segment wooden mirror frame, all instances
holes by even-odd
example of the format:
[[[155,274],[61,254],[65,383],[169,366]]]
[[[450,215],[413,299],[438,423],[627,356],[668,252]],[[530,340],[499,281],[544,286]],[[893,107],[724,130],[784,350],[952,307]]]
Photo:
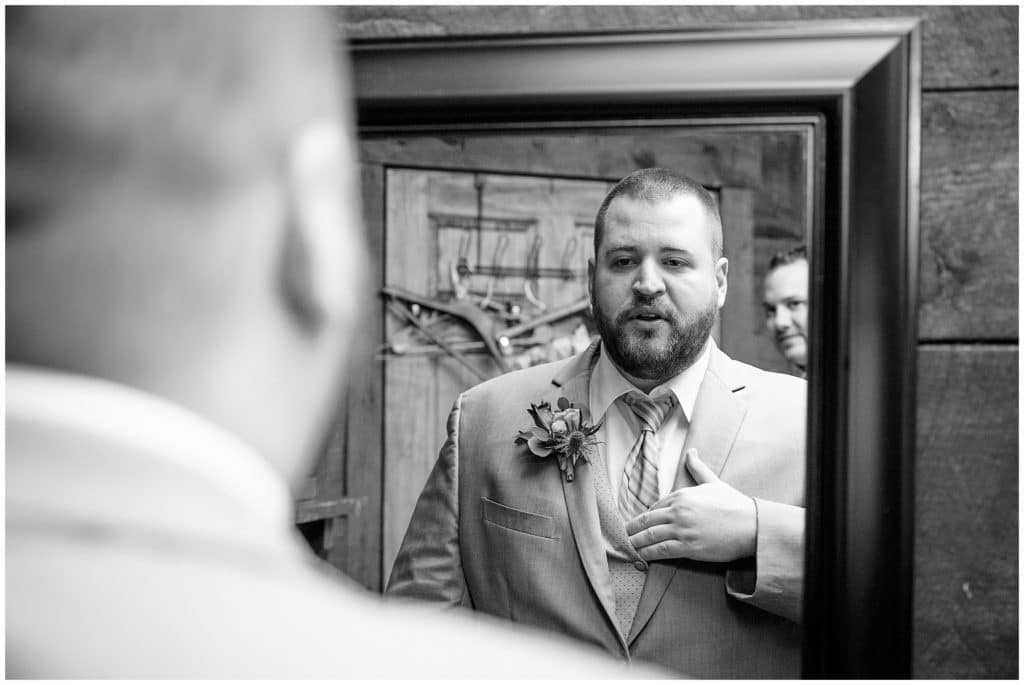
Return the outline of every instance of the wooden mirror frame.
[[[360,134],[559,127],[643,120],[749,121],[817,119],[815,149],[822,151],[815,173],[815,194],[811,236],[811,328],[809,361],[806,571],[804,606],[803,675],[810,678],[910,677],[913,568],[913,513],[920,126],[920,30],[917,21],[889,19],[702,27],[696,30],[588,35],[353,41],[351,50]]]

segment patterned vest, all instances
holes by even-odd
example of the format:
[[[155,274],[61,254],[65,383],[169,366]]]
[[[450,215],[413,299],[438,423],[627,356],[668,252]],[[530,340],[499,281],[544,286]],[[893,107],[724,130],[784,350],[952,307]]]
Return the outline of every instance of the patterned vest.
[[[615,611],[623,637],[628,637],[646,579],[648,566],[629,542],[625,526],[619,507],[613,497],[609,481],[607,464],[599,449],[593,462],[594,484],[600,524],[610,576],[615,595]]]

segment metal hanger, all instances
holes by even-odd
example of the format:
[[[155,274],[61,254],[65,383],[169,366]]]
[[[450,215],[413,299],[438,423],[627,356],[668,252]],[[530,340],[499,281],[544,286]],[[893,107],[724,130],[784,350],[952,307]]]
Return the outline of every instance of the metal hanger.
[[[564,247],[561,258],[560,267],[563,273],[562,278],[565,280],[570,280],[573,278],[572,265],[572,261],[574,254],[578,247],[579,242],[576,236],[573,234]]]
[[[492,265],[491,276],[488,282],[486,294],[479,303],[479,307],[483,309],[489,308],[499,311],[503,311],[503,307],[493,301],[493,295],[495,287],[495,283],[504,279],[501,268],[501,264],[510,241],[508,235],[504,233],[500,233],[498,237],[492,259]]]
[[[531,287],[531,281],[536,284],[539,277],[539,262],[540,252],[543,242],[543,238],[538,232],[534,238],[530,251],[527,258],[527,273],[524,278],[523,285],[524,293],[527,300],[538,310],[543,311],[547,309],[547,305],[536,296]]]

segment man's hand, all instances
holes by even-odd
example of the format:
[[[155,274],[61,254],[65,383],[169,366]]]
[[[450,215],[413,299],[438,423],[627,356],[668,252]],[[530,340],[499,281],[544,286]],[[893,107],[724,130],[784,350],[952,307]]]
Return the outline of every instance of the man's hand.
[[[647,511],[630,520],[626,526],[631,542],[643,558],[648,561],[671,558],[686,558],[703,561],[726,562],[754,555],[756,550],[757,515],[755,501],[719,479],[699,458],[695,449],[688,449],[685,456],[685,466],[697,482],[696,486],[676,490],[660,500]]]

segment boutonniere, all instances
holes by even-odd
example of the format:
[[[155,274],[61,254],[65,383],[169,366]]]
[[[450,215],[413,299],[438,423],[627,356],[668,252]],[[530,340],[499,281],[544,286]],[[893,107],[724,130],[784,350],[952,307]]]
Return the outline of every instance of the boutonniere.
[[[593,436],[602,424],[588,425],[582,421],[581,410],[563,397],[557,400],[557,410],[553,410],[547,402],[536,405],[531,404],[528,412],[536,425],[527,430],[519,432],[515,439],[516,444],[526,444],[534,455],[541,458],[555,456],[566,480],[570,482],[574,479],[575,465],[580,459],[589,462],[592,448],[598,443]]]

